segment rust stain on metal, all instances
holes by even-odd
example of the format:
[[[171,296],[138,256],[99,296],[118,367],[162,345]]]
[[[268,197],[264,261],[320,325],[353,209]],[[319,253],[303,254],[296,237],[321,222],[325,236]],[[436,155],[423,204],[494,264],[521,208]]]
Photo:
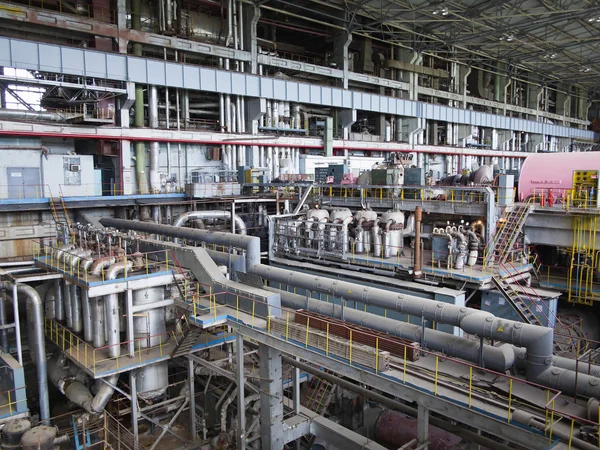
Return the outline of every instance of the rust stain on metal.
[[[341,337],[346,339],[350,339],[350,330],[352,330],[352,338],[354,342],[369,346],[374,348],[377,346],[380,351],[386,351],[397,357],[404,358],[404,352],[406,347],[406,356],[407,360],[412,361],[419,359],[419,354],[420,344],[406,339],[402,339],[377,330],[346,322],[316,313],[303,310],[299,310],[295,312],[295,322],[302,325],[307,326],[307,321],[310,327],[326,332],[329,323],[329,333],[335,336]]]

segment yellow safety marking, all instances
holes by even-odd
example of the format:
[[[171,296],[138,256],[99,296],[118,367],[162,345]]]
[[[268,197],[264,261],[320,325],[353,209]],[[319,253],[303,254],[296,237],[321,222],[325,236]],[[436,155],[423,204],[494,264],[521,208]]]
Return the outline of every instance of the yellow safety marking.
[[[500,325],[497,330],[499,332],[504,332],[503,326],[501,325]]]

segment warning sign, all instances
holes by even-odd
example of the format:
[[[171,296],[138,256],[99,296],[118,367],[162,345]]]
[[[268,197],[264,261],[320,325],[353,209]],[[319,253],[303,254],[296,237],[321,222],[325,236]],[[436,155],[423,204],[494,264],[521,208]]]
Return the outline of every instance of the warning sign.
[[[503,326],[501,325],[500,325],[497,330],[497,331],[502,333],[503,332],[504,332]]]

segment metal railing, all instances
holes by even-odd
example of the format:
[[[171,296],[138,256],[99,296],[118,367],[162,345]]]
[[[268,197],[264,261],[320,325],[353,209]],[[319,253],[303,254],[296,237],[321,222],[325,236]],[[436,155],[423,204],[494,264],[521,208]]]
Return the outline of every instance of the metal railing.
[[[548,208],[569,210],[572,209],[595,210],[600,214],[599,191],[592,192],[591,190],[570,188],[534,188],[523,194],[525,198],[530,199],[537,208]]]
[[[20,387],[3,391],[0,391],[0,418],[10,417],[14,415],[22,414],[27,408],[27,401],[26,396],[23,392],[22,399],[18,399],[17,391],[25,390],[27,388],[24,386]],[[24,404],[22,409],[19,405],[21,405]]]
[[[314,186],[314,197],[326,198],[330,200],[334,198],[361,198],[368,202],[387,200],[402,201],[437,201],[451,203],[471,204],[475,203],[480,204],[485,204],[488,200],[488,195],[482,187],[424,186],[389,186],[367,185],[363,186],[336,184],[319,184]]]
[[[219,303],[220,297],[226,293],[212,295],[210,301],[199,299],[196,310],[212,314],[216,317],[226,316],[230,320],[243,324],[298,346],[318,351],[327,356],[331,356],[349,365],[372,371],[377,374],[385,372],[386,376],[396,378],[398,383],[413,387],[462,406],[480,411],[486,411],[477,406],[476,402],[489,400],[489,390],[478,386],[478,381],[487,375],[493,376],[495,380],[502,380],[508,389],[505,394],[495,393],[494,398],[495,404],[504,410],[504,421],[514,424],[512,416],[514,410],[520,407],[520,402],[515,393],[525,387],[542,391],[546,398],[546,404],[542,407],[532,407],[540,417],[545,417],[544,433],[551,441],[557,437],[552,432],[559,421],[571,420],[572,424],[582,423],[599,428],[600,424],[559,410],[556,406],[556,401],[562,393],[561,391],[514,377],[420,348],[418,351],[421,358],[428,357],[434,360],[429,369],[408,363],[407,346],[399,353],[392,355],[400,360],[400,364],[393,363],[388,367],[381,367],[382,348],[398,343],[381,336],[374,336],[372,367],[364,366],[356,357],[359,350],[363,350],[366,345],[357,343],[358,333],[366,332],[354,330],[351,326],[346,327],[348,337],[346,350],[343,355],[333,350],[339,343],[339,337],[331,332],[330,327],[318,330],[310,326],[310,318],[307,319],[304,326],[295,321],[296,310],[283,307],[269,306],[257,300],[243,296],[236,296],[235,305],[226,305]],[[461,365],[470,375],[453,377],[442,369],[444,360]],[[425,377],[427,384],[416,384],[414,376]],[[252,302],[251,306],[242,310],[239,306],[243,301]],[[458,395],[452,396],[441,389],[453,389]],[[267,314],[258,314],[258,310],[265,307],[269,310]],[[573,438],[575,428],[571,425],[569,443]],[[297,327],[302,327],[302,332],[298,334]]]
[[[66,14],[93,19],[113,24],[117,24],[117,11],[114,9],[99,7],[95,7],[90,3],[81,3],[74,1],[63,2],[62,0],[20,0],[3,0],[7,3],[14,4],[14,12],[20,12],[19,5],[24,5],[47,11],[51,11]]]
[[[77,334],[70,331],[67,327],[52,319],[45,318],[45,335],[64,352],[95,376],[101,374],[120,372],[126,368],[133,366],[140,366],[150,359],[165,359],[169,356],[175,340],[184,338],[182,328],[178,322],[170,332],[135,339],[131,341],[124,341],[111,346],[96,347],[80,338]],[[123,350],[118,356],[109,356],[109,349],[117,346]],[[148,346],[150,340],[159,340],[159,345]],[[133,352],[124,349],[133,344]]]

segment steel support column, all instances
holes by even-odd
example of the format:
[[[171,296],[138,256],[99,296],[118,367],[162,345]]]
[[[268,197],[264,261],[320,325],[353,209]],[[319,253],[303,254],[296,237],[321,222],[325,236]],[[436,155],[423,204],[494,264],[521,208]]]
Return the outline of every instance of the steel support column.
[[[260,425],[262,440],[262,446],[263,450],[282,450],[284,445],[283,432],[283,407],[282,376],[282,360],[280,351],[261,343],[259,347],[260,379],[260,386],[261,394],[260,403],[261,407],[260,412]]]
[[[420,449],[426,450],[429,448],[426,444],[428,440],[429,422],[429,409],[419,403],[418,407],[417,426],[417,444]]]
[[[195,389],[195,380],[194,361],[188,358],[188,367],[189,389],[190,406],[189,410],[190,426],[190,440],[193,442],[197,440],[196,419],[196,412]]]
[[[135,370],[130,372],[130,379],[131,401],[131,415],[132,429],[135,441],[137,442],[139,438],[138,429],[138,414],[137,391],[137,373]]]
[[[238,414],[238,444],[237,448],[244,449],[246,448],[246,429],[245,402],[244,387],[245,383],[244,370],[244,354],[243,337],[239,332],[236,336],[236,379],[238,390],[237,400]]]

